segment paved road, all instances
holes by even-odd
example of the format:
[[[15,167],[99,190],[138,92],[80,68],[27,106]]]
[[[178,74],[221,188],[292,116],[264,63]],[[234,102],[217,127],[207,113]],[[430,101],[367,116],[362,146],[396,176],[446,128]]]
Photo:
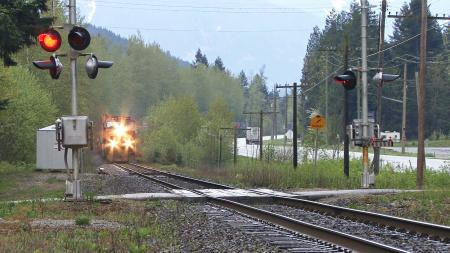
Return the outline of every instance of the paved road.
[[[425,153],[427,154],[431,154],[436,158],[446,159],[450,159],[450,147],[426,147],[425,149]],[[416,154],[417,152],[417,147],[406,147],[405,150],[408,153],[412,153]],[[383,147],[397,152],[401,152],[401,147]]]
[[[381,155],[381,162],[383,166],[387,163],[391,164],[395,170],[415,169],[417,165],[417,157],[400,156],[386,155]],[[242,156],[253,157],[258,157],[259,153],[259,145],[247,145],[244,138],[238,138],[238,154]],[[426,165],[428,169],[435,170],[439,170],[444,169],[450,172],[450,160],[430,158],[426,158]],[[333,158],[333,150],[319,150],[318,155],[319,159],[328,158]],[[290,153],[293,147],[286,147],[285,151],[283,147],[276,146],[277,152],[282,152],[284,151]],[[362,157],[361,152],[350,152],[350,157],[358,159]],[[303,151],[303,147],[299,147],[299,163],[302,156]],[[431,150],[444,149],[442,148],[428,148],[427,154]],[[308,159],[313,159],[312,152],[308,152]],[[369,158],[372,159],[373,155],[369,153]],[[339,156],[342,157],[342,151],[340,151]],[[265,136],[264,140],[271,138]],[[450,153],[450,148],[446,148],[449,149]]]

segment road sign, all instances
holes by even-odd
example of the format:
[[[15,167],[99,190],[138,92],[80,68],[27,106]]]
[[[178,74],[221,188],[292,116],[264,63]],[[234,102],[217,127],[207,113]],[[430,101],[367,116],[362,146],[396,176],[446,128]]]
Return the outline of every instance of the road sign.
[[[321,129],[325,127],[326,125],[326,121],[325,117],[319,115],[315,115],[317,116],[312,117],[310,121],[310,127],[314,129]]]

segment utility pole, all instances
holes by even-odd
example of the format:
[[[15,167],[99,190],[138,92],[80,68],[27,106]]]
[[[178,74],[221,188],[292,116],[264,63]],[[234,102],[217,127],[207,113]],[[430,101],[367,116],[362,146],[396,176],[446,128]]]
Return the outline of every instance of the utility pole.
[[[406,116],[407,90],[407,64],[405,61],[404,66],[404,71],[403,76],[404,74],[403,87],[403,98],[402,117],[402,128],[401,141],[402,147],[401,152],[404,153],[405,153],[406,138]]]
[[[288,100],[289,102],[287,90],[288,89],[286,86],[285,91],[285,132],[284,130],[285,134],[284,138],[285,142],[284,145],[286,146],[287,141],[287,137],[286,134],[288,130],[288,103],[289,105]]]
[[[366,0],[361,0],[361,8],[362,12],[361,21],[361,31],[362,51],[361,49],[362,67],[361,71],[362,73],[362,115],[363,137],[363,164],[362,187],[367,189],[373,181],[373,175],[369,174],[368,140],[368,94],[367,71],[367,26],[368,8],[368,4]]]
[[[269,112],[265,112],[262,110],[258,111],[260,112],[243,112],[243,114],[248,114],[250,115],[255,114],[259,114],[260,118],[259,116],[259,159],[262,160],[263,158],[263,116],[264,114],[268,114],[277,113],[276,111]]]
[[[298,137],[297,130],[297,89],[298,85],[295,81],[292,86],[287,85],[283,86],[276,86],[276,88],[293,88],[293,165],[294,169],[296,169],[298,165],[298,156],[297,135]]]
[[[329,78],[326,79],[325,94],[325,118],[328,120],[328,99],[329,79]],[[329,53],[327,50],[326,55],[325,73],[327,76],[329,72],[328,67]],[[327,123],[326,128],[326,144],[328,148],[329,140],[329,128]]]
[[[420,47],[420,56],[419,79],[419,88],[418,111],[418,142],[417,165],[416,184],[418,189],[423,189],[423,178],[425,163],[425,151],[424,147],[425,135],[425,95],[426,61],[426,52],[427,30],[427,0],[422,0],[421,13],[421,24]]]
[[[235,127],[232,128],[228,127],[223,127],[219,129],[222,130],[233,130],[233,161],[235,167],[237,163],[237,132],[240,131],[244,130],[246,131],[251,129],[247,128],[239,128],[235,126]]]
[[[275,135],[275,139],[278,139],[276,138],[277,132],[277,115],[278,114],[274,113],[272,119],[272,135],[271,139],[273,140]],[[273,111],[276,112],[277,110],[277,93],[276,86],[274,86],[273,93]]]
[[[381,8],[380,26],[379,41],[379,49],[378,47],[379,54],[379,58],[378,67],[380,72],[383,73],[384,51],[383,53],[384,47],[385,24],[386,14],[386,0],[383,0]],[[379,125],[382,130],[382,121],[381,123],[382,109],[381,101],[382,93],[383,79],[381,78],[377,85],[377,106],[376,121]],[[378,175],[379,171],[380,151],[381,147],[374,147],[374,156],[372,164],[374,173]]]

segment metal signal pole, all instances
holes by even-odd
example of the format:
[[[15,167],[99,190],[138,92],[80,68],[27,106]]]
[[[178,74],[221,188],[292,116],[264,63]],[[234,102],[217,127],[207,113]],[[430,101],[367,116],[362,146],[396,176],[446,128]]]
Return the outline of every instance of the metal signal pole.
[[[77,108],[77,52],[72,48],[70,48],[70,52],[69,56],[70,59],[71,77],[72,94],[71,99],[71,112],[72,116],[77,116],[78,113]],[[73,199],[77,199],[81,198],[81,191],[77,188],[80,186],[78,176],[79,178],[79,148],[72,148],[72,157],[73,179]],[[76,25],[76,0],[69,0],[69,23],[71,26]]]
[[[363,136],[364,141],[363,148],[363,164],[362,187],[365,188],[369,188],[371,181],[371,176],[369,173],[368,141],[368,91],[367,68],[367,26],[368,8],[368,4],[366,0],[361,0],[361,8],[362,12],[361,21],[361,35],[362,51],[361,49],[362,67],[361,71],[362,77],[362,114]]]
[[[348,178],[349,176],[349,136],[346,130],[347,125],[349,120],[348,111],[348,95],[349,91],[346,89],[344,89],[344,116],[343,125],[344,147],[344,173]],[[349,48],[348,43],[348,37],[346,34],[344,42],[344,70],[348,70],[348,54]]]

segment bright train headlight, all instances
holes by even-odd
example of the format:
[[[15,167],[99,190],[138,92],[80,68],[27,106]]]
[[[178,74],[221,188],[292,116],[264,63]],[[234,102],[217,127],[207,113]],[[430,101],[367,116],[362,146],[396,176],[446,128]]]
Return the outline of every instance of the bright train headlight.
[[[117,141],[113,140],[111,140],[108,145],[112,148],[112,149],[117,148],[117,143],[118,145]]]
[[[127,130],[125,126],[121,124],[117,124],[115,127],[114,133],[117,137],[121,137],[125,135]]]
[[[132,148],[133,144],[133,141],[130,139],[126,139],[124,142],[125,147],[128,148]]]

